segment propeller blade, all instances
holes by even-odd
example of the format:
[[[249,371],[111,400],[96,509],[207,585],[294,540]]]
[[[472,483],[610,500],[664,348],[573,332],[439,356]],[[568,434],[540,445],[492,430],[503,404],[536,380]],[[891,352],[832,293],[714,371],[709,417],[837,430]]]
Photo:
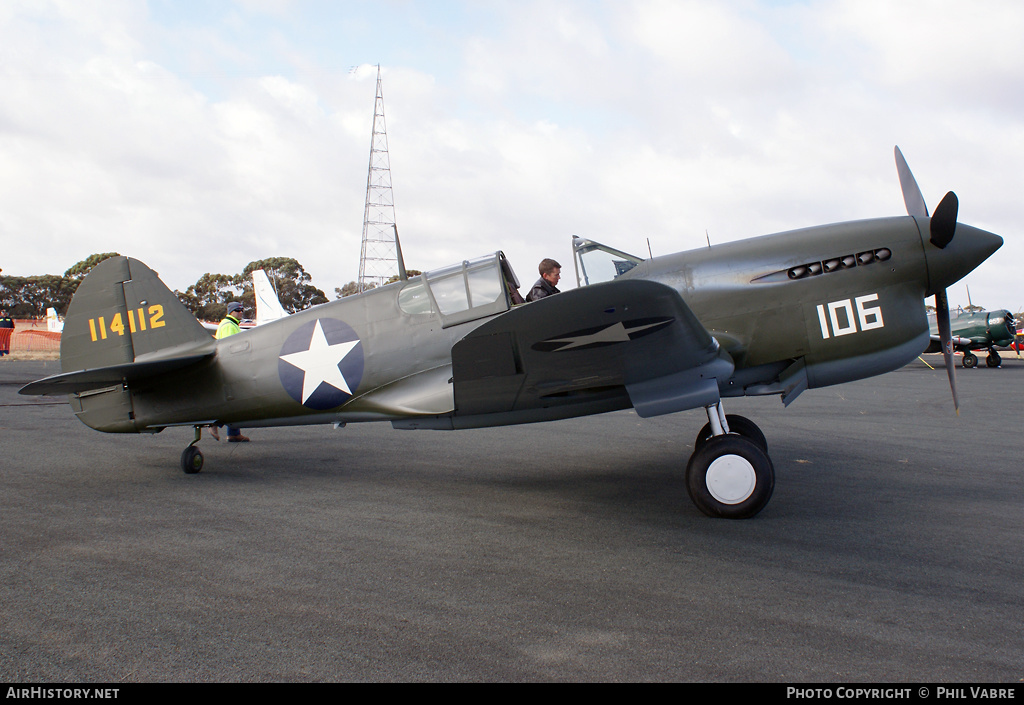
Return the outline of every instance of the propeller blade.
[[[904,200],[908,214],[912,216],[923,217],[928,217],[928,210],[920,189],[900,149],[896,145],[895,150],[896,164]]]
[[[1015,316],[1011,316],[1010,320],[1012,321],[1010,324],[1014,333],[1012,346],[1016,351],[1017,357],[1021,358],[1021,350],[1022,342],[1024,342],[1024,337],[1018,331],[1018,321]]]
[[[1014,331],[1014,346],[1016,350],[1017,357],[1021,358],[1021,347],[1024,342],[1024,336],[1017,332],[1024,323],[1024,318],[1020,318],[1021,314],[1019,312],[1017,315],[1011,317]]]
[[[956,230],[958,210],[958,199],[954,192],[949,191],[935,210],[930,222],[930,242],[943,250],[952,239]]]
[[[952,337],[947,293],[944,289],[935,294],[935,300],[936,316],[946,369],[949,380],[956,413],[959,415],[959,407],[955,379]]]

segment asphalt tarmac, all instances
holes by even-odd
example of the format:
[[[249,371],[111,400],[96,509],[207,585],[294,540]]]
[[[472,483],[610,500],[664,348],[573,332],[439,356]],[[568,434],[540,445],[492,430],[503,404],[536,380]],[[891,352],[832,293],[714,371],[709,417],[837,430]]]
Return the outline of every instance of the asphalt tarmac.
[[[955,416],[944,371],[918,363],[871,380],[806,392],[786,410],[776,397],[727,400],[727,410],[754,418],[766,434],[777,474],[774,498],[759,516],[747,521],[709,520],[689,502],[682,476],[703,411],[642,420],[631,411],[537,425],[468,431],[397,431],[385,424],[250,430],[251,444],[201,443],[207,461],[201,475],[185,476],[178,463],[192,431],[174,428],[153,436],[99,434],[76,420],[64,400],[18,396],[20,384],[58,371],[58,363],[0,360],[0,672],[7,682],[433,681],[1021,682],[1024,677],[1024,433],[1024,362],[1009,358],[1001,369],[957,370],[962,412]]]

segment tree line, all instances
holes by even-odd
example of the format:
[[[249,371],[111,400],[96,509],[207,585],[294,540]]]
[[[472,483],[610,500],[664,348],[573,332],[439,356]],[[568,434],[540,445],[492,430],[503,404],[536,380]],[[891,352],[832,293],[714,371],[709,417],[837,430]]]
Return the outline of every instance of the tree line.
[[[205,273],[183,292],[175,290],[175,295],[199,320],[216,321],[224,317],[228,302],[240,301],[249,315],[255,316],[255,298],[251,273],[260,268],[266,272],[284,309],[291,313],[329,301],[324,292],[312,284],[312,278],[297,260],[287,257],[272,257],[251,262],[237,275]],[[80,283],[97,264],[111,257],[120,256],[115,252],[94,254],[72,266],[63,275],[7,276],[0,271],[0,307],[16,318],[40,318],[45,316],[47,308],[53,307],[60,316],[64,315]],[[335,288],[335,296],[339,299],[359,292],[357,282],[353,281],[339,288]],[[408,276],[421,274],[419,270],[408,270]],[[397,275],[388,282],[397,281]]]
[[[324,292],[311,283],[312,278],[296,259],[285,257],[274,257],[250,262],[240,274],[233,275],[205,273],[184,292],[174,291],[182,302],[198,319],[211,321],[220,320],[225,315],[227,304],[232,301],[241,302],[247,315],[255,316],[255,298],[251,273],[259,268],[264,270],[273,286],[284,309],[291,313],[329,301]]]
[[[252,271],[263,268],[272,284],[284,309],[292,313],[328,301],[327,295],[311,283],[311,277],[296,259],[285,257],[274,257],[251,262],[237,275],[206,273],[184,291],[173,291],[179,299],[198,319],[216,321],[225,315],[227,302],[240,301],[248,314],[255,315]],[[29,276],[4,275],[0,269],[0,307],[16,318],[37,318],[45,316],[47,308],[53,307],[59,315],[65,315],[72,298],[81,282],[94,267],[109,257],[120,256],[115,252],[94,254],[77,263],[60,275],[49,274]],[[338,298],[355,292],[356,286],[354,282],[335,290]]]
[[[79,262],[60,275],[47,274],[30,276],[3,275],[0,268],[0,308],[7,310],[13,318],[37,318],[45,316],[47,308],[52,307],[61,315],[65,313],[72,298],[79,285],[92,268],[104,260],[118,254],[113,252],[93,255]]]

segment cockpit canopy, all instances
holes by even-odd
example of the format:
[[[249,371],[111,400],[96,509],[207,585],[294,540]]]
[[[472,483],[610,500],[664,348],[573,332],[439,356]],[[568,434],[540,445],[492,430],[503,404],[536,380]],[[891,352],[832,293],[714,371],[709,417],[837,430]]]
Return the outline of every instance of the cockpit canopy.
[[[407,314],[424,314],[438,311],[442,320],[442,328],[507,311],[511,306],[511,291],[519,288],[518,279],[502,252],[495,253],[425,273],[409,281],[399,294],[398,300],[400,308]]]
[[[504,312],[523,299],[514,300],[513,292],[518,292],[520,283],[504,254],[498,252],[427,272],[409,280],[398,293],[398,305],[404,313],[414,315],[438,313],[444,328]],[[644,259],[639,258],[590,240],[573,236],[573,245],[578,287],[611,280],[628,272]]]
[[[587,239],[573,236],[573,247],[577,281],[577,286],[583,286],[612,280],[624,274],[643,261],[643,259]]]

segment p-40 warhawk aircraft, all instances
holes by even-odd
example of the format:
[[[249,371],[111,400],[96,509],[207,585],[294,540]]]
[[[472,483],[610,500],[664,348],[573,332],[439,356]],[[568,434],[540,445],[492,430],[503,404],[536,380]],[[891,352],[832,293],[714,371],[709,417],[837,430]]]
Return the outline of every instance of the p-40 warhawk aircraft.
[[[67,394],[79,420],[103,432],[158,432],[170,426],[194,426],[194,439],[181,455],[184,472],[199,472],[204,458],[196,446],[204,426],[223,424],[245,427],[385,421],[400,429],[461,429],[535,422],[634,408],[641,418],[704,407],[709,422],[699,433],[685,473],[690,497],[708,515],[745,519],[762,510],[773,492],[774,472],[763,433],[749,419],[724,413],[723,397],[778,394],[787,406],[804,390],[842,383],[896,370],[921,354],[931,341],[923,298],[935,295],[949,376],[956,403],[946,290],[1001,247],[1001,237],[957,222],[957,196],[948,192],[932,217],[898,148],[897,166],[909,215],[813,227],[644,260],[582,238],[573,239],[579,287],[529,304],[514,305],[512,292],[520,285],[501,251],[318,306],[216,342],[144,263],[121,256],[103,261],[82,283],[69,307],[61,344],[61,374],[26,385],[21,394]]]

